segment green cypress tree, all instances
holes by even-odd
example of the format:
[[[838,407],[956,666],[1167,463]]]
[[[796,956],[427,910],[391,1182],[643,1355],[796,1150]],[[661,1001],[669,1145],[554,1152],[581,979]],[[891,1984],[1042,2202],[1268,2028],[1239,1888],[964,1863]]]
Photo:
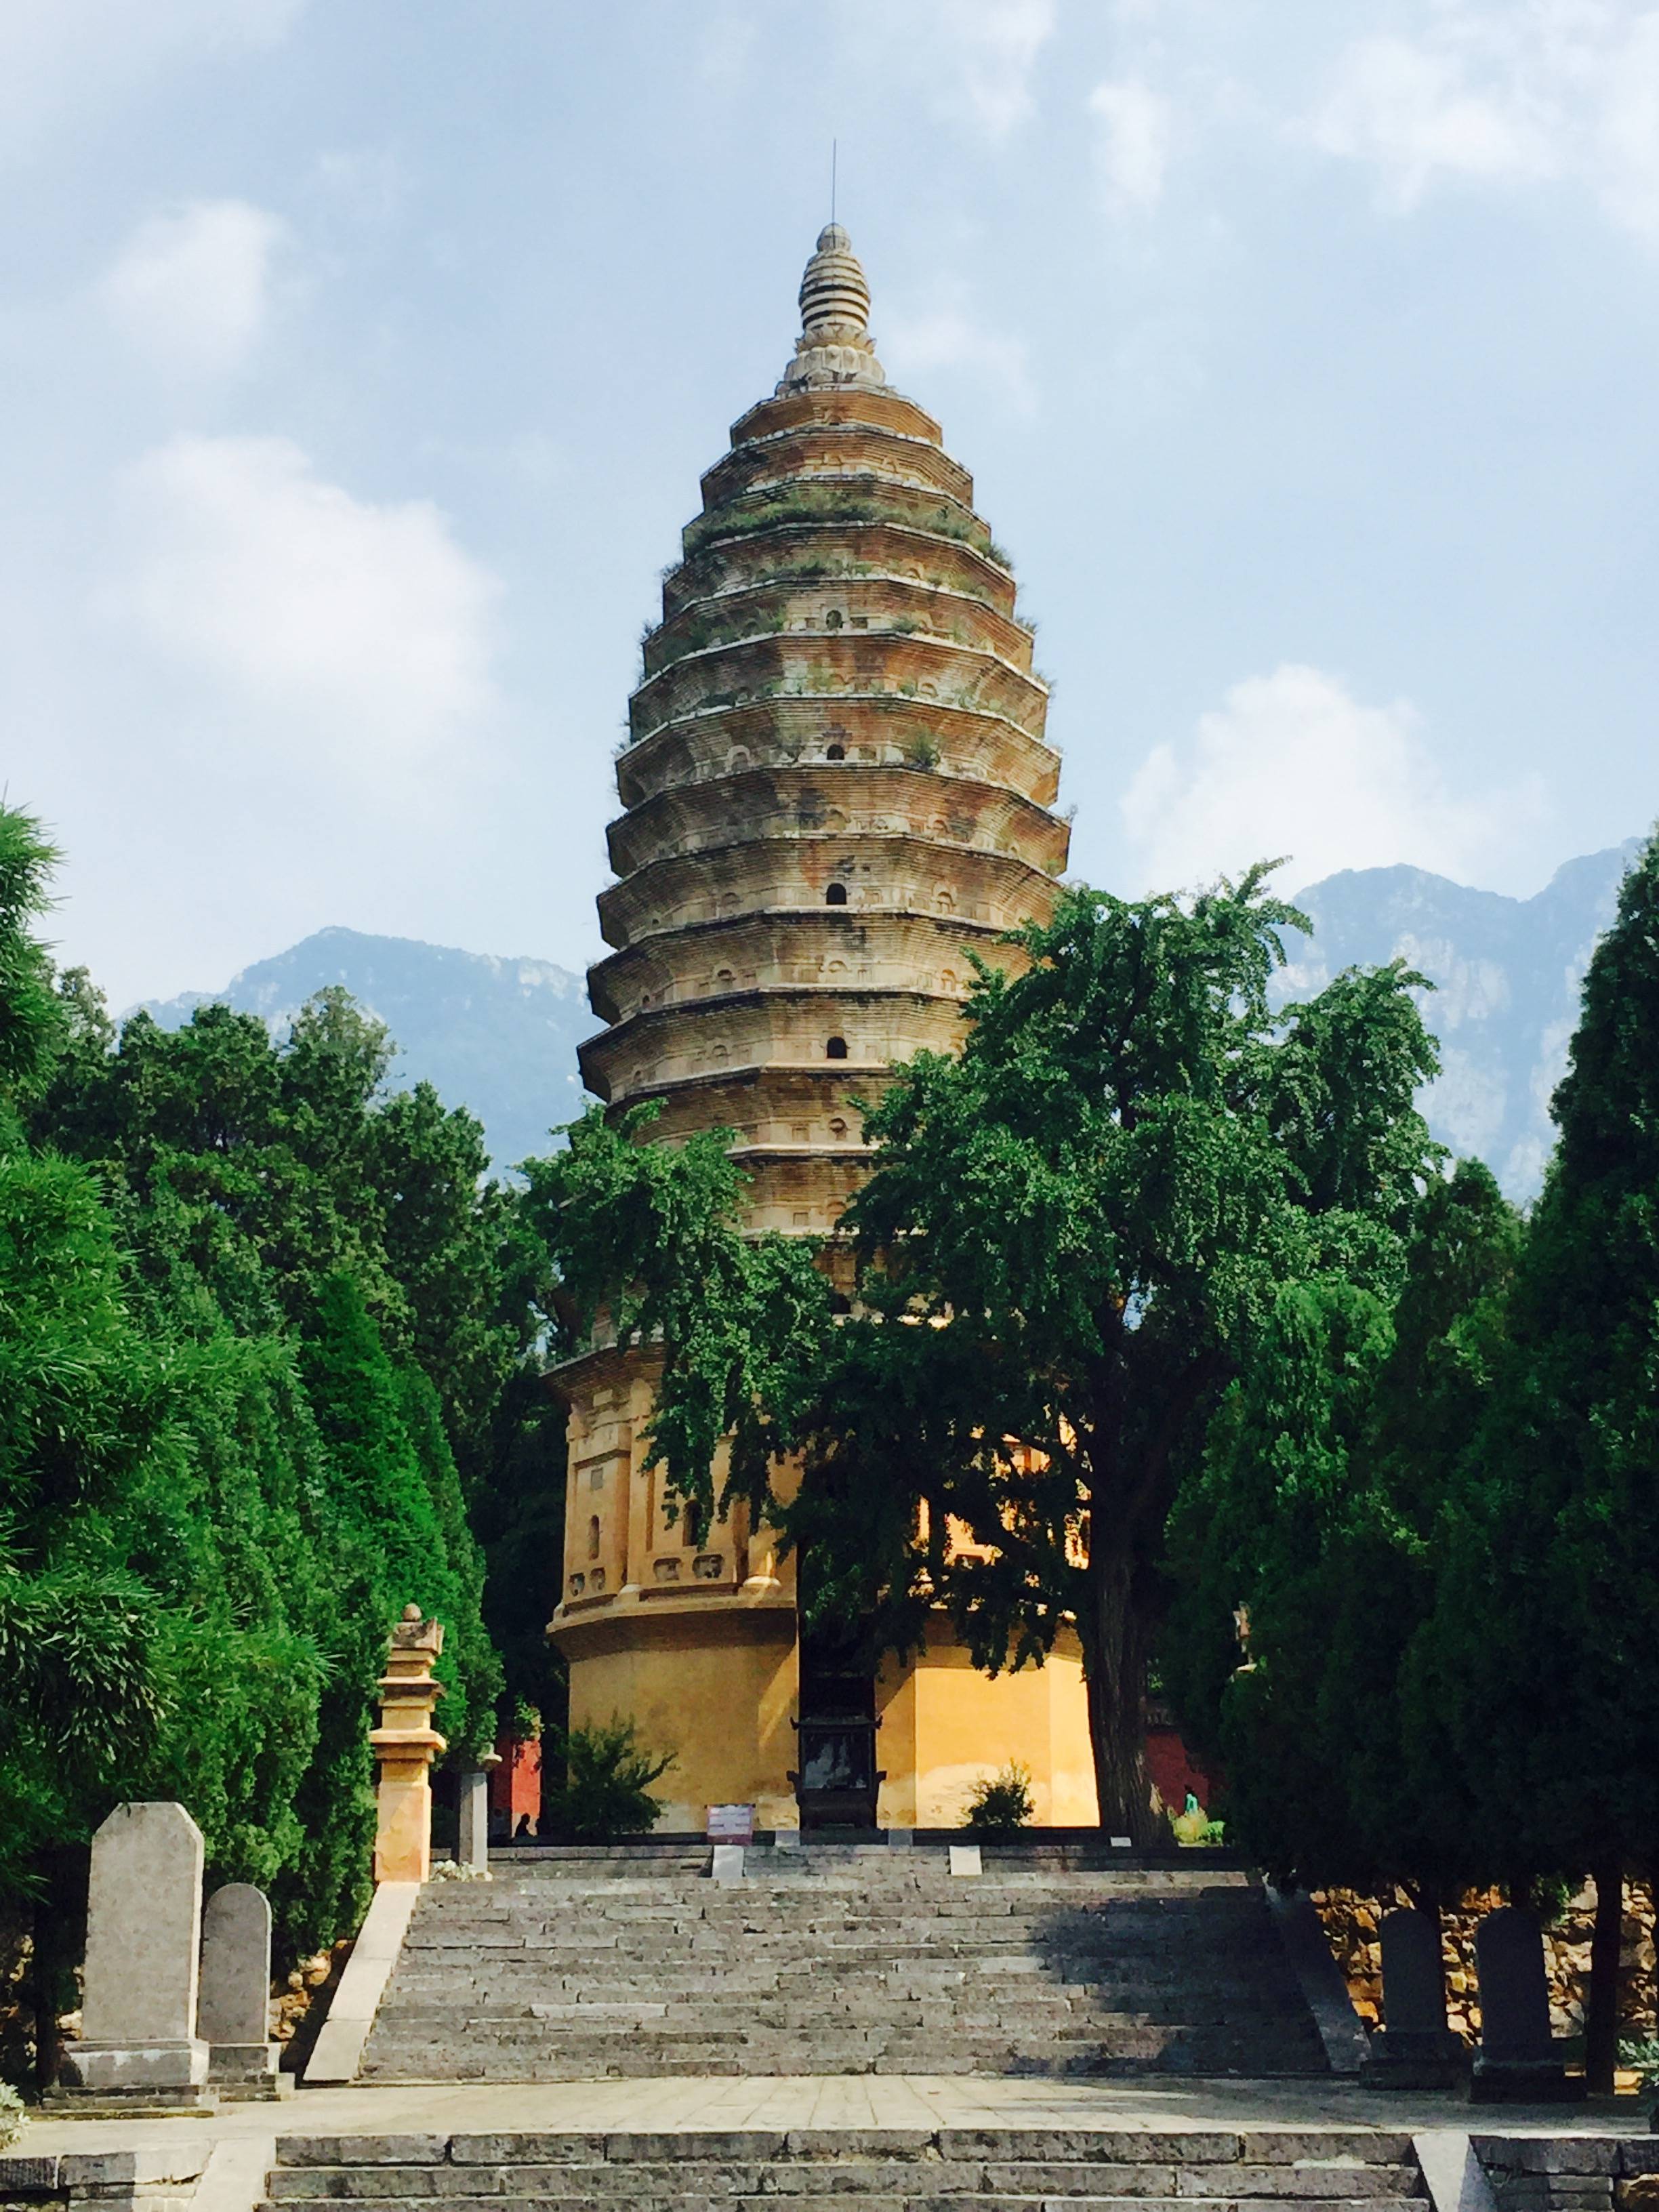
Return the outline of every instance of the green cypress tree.
[[[1171,1537],[1175,1589],[1164,1676],[1194,1740],[1224,1765],[1230,1833],[1289,1881],[1429,1885],[1482,1871],[1469,1857],[1468,1814],[1453,1766],[1425,1771],[1422,1711],[1402,1704],[1402,1676],[1411,1641],[1435,1602],[1435,1527],[1490,1394],[1520,1223],[1483,1165],[1465,1161],[1449,1178],[1431,1180],[1415,1208],[1400,1297],[1394,1305],[1334,1281],[1281,1291],[1273,1324],[1213,1424],[1203,1463],[1182,1490]],[[1233,1631],[1236,1611],[1249,1622],[1248,1661]]]
[[[366,1899],[373,1822],[368,1739],[390,1626],[411,1598],[446,1623],[444,1728],[461,1755],[490,1740],[501,1671],[480,1619],[484,1573],[449,1438],[489,1422],[490,1395],[534,1328],[501,1311],[502,1200],[480,1185],[477,1125],[423,1096],[391,1112],[377,1093],[390,1050],[383,1030],[338,994],[324,994],[278,1047],[258,1021],[210,1006],[173,1035],[138,1017],[118,1040],[84,975],[65,975],[57,994],[29,924],[44,906],[50,851],[30,821],[0,809],[0,1648],[23,1695],[0,1712],[0,1885],[39,1882],[46,1838],[76,1843],[124,1796],[178,1795],[203,1826],[212,1876],[254,1880],[271,1889],[287,1945],[313,1944],[349,1929]]]
[[[445,1649],[434,1671],[446,1691],[435,1723],[458,1753],[481,1748],[493,1737],[500,1664],[478,1620],[483,1561],[461,1512],[459,1484],[428,1382],[395,1366],[353,1279],[340,1273],[324,1279],[301,1356],[306,1389],[327,1458],[327,1495],[313,1504],[313,1553],[332,1583],[329,1678],[320,1706],[319,1748],[298,1797],[303,1841],[282,1896],[296,1927],[347,1925],[365,1901],[374,1820],[368,1738],[391,1628],[410,1602],[445,1625]]]
[[[1416,1654],[1416,1701],[1429,1761],[1439,1731],[1453,1748],[1468,1793],[1468,1819],[1483,1852],[1522,1890],[1540,1874],[1596,1875],[1598,1916],[1589,2042],[1592,2086],[1611,2087],[1621,1877],[1630,1860],[1649,1861],[1659,1831],[1659,837],[1653,839],[1624,879],[1614,922],[1592,954],[1568,1071],[1552,1103],[1560,1139],[1526,1238],[1510,1309],[1510,1341],[1489,1416],[1466,1458],[1439,1536],[1443,1561],[1435,1610]]]
[[[1365,1445],[1376,1379],[1394,1345],[1389,1304],[1374,1292],[1331,1279],[1284,1286],[1245,1371],[1231,1388],[1212,1423],[1203,1462],[1183,1485],[1170,1528],[1171,1611],[1161,1646],[1161,1675],[1192,1741],[1224,1771],[1227,1832],[1287,1882],[1353,1878],[1366,1856],[1363,1828],[1343,1782],[1344,1723],[1327,1727],[1334,1623],[1345,1595],[1345,1553],[1354,1544],[1367,1468]]]

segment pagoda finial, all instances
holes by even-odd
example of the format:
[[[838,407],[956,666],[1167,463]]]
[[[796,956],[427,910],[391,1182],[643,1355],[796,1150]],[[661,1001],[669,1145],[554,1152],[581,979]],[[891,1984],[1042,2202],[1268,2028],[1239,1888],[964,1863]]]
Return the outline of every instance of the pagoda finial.
[[[868,325],[869,288],[846,230],[834,221],[819,234],[815,252],[806,265],[799,295],[803,331],[796,342],[795,355],[777,388],[779,393],[842,386],[882,388],[887,380],[875,355]]]

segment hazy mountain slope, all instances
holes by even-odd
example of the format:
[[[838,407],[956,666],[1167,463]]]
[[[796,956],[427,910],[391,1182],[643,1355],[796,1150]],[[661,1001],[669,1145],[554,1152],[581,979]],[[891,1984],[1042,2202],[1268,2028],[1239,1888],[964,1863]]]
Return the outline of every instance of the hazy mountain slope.
[[[1306,996],[1348,965],[1378,963],[1400,954],[1437,986],[1423,999],[1425,1019],[1442,1043],[1443,1073],[1422,1101],[1434,1133],[1457,1152],[1486,1158],[1513,1199],[1534,1196],[1554,1138],[1547,1109],[1577,1019],[1580,982],[1596,936],[1613,919],[1619,882],[1643,841],[1633,839],[1626,845],[1565,864],[1542,892],[1526,901],[1470,889],[1411,866],[1343,872],[1310,887],[1295,900],[1316,924],[1313,939],[1294,936],[1283,996]]]
[[[391,1079],[400,1087],[428,1079],[448,1104],[466,1104],[484,1123],[495,1162],[503,1167],[548,1147],[548,1129],[575,1117],[584,1101],[574,1055],[577,1041],[596,1027],[580,978],[549,962],[486,956],[331,927],[238,974],[223,990],[151,1003],[147,1009],[167,1027],[179,1026],[206,998],[218,998],[280,1029],[314,992],[338,983],[386,1024],[400,1050]]]

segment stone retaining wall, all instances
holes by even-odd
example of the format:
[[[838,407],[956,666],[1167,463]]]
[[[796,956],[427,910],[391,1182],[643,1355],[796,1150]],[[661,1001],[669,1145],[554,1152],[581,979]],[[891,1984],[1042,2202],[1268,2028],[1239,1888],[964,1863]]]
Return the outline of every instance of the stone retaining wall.
[[[1653,2136],[1506,2136],[1475,2135],[1469,2140],[1492,2187],[1498,2212],[1653,2212],[1659,2204],[1659,2139]]]

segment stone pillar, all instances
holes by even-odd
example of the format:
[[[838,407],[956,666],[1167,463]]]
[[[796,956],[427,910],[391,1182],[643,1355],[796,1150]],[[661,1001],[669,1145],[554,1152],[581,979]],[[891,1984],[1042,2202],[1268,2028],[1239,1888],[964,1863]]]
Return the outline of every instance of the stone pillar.
[[[460,1775],[458,1855],[460,1865],[483,1872],[488,1868],[489,1770],[501,1763],[498,1753],[485,1753],[477,1766],[463,1770]]]
[[[270,2039],[269,2017],[272,1917],[268,1899],[255,1886],[238,1883],[220,1887],[208,1901],[204,1912],[198,2028],[210,2049],[209,2081],[254,2092],[274,2093],[278,2066],[278,2045]]]
[[[424,1882],[430,1872],[431,1796],[428,1771],[433,1759],[447,1749],[446,1739],[429,1726],[441,1687],[433,1678],[430,1668],[442,1650],[443,1629],[435,1620],[423,1620],[418,1606],[410,1605],[391,1634],[386,1674],[380,1679],[381,1724],[369,1737],[380,1765],[374,1876],[376,1882]]]
[[[70,2050],[82,2089],[109,2094],[144,2094],[188,2097],[206,2079],[210,2053],[197,2033],[204,1855],[203,1836],[183,1805],[170,1801],[122,1803],[103,1822],[92,1841],[82,2040]]]

